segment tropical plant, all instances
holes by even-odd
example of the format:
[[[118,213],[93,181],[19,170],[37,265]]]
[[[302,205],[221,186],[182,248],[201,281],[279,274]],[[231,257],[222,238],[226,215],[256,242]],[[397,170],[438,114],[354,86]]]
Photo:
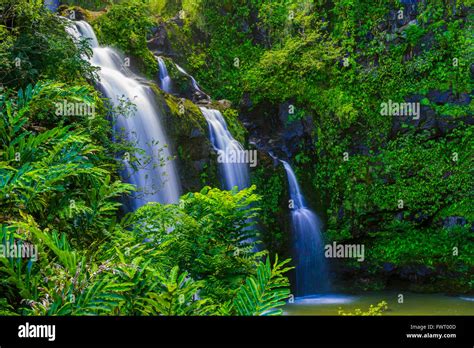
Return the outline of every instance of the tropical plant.
[[[91,54],[90,47],[86,41],[81,41],[77,46],[65,32],[67,21],[51,12],[45,7],[43,1],[13,0],[3,0],[1,5],[0,30],[0,80],[3,85],[9,87],[19,87],[31,83],[35,83],[40,77],[46,79],[54,79],[59,82],[74,82],[94,79],[94,68],[83,57]]]
[[[291,261],[288,259],[279,263],[277,255],[272,268],[268,257],[265,263],[260,263],[257,268],[256,276],[251,276],[247,279],[245,284],[240,288],[234,301],[234,304],[237,310],[238,315],[248,316],[253,315],[267,315],[265,316],[281,315],[283,311],[280,307],[285,304],[285,300],[289,298],[290,292],[288,287],[289,285],[288,279],[283,275],[288,271],[294,267],[283,267]]]
[[[367,311],[363,311],[362,309],[358,308],[355,309],[354,312],[347,312],[341,308],[339,308],[338,313],[339,315],[344,316],[380,316],[384,314],[382,313],[388,310],[388,304],[386,301],[382,301],[375,305],[370,305]]]

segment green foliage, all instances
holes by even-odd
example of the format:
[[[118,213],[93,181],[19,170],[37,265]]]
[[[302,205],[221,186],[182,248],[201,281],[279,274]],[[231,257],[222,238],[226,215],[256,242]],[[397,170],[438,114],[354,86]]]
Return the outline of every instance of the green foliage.
[[[423,266],[437,272],[441,267],[456,275],[460,281],[466,285],[469,279],[467,269],[472,266],[473,255],[468,251],[473,242],[468,232],[472,223],[473,213],[468,197],[470,189],[472,161],[469,154],[472,150],[471,127],[461,127],[444,138],[435,138],[427,134],[409,132],[410,136],[400,137],[390,142],[376,154],[350,156],[348,161],[343,161],[341,154],[338,163],[331,164],[328,158],[321,163],[320,168],[325,168],[314,181],[320,189],[339,193],[327,198],[330,202],[328,212],[329,216],[327,233],[330,240],[344,241],[348,242],[355,239],[359,243],[370,245],[366,260],[373,277],[385,273],[381,266],[388,263],[395,267],[394,273],[399,272],[407,267],[415,273],[417,268]],[[464,216],[468,221],[464,228],[450,230],[441,227],[446,216]],[[453,256],[453,247],[462,249],[458,256]],[[430,284],[433,277],[425,280]]]
[[[134,233],[152,243],[159,245],[168,244],[167,259],[189,272],[190,276],[197,280],[205,279],[206,283],[201,291],[202,295],[225,301],[230,299],[233,295],[233,291],[239,287],[246,275],[252,274],[255,261],[263,254],[253,252],[255,245],[256,232],[252,227],[257,211],[252,205],[259,200],[253,192],[255,188],[239,191],[222,191],[205,187],[201,192],[188,194],[183,196],[178,206],[163,206],[159,204],[149,204],[139,209],[134,216],[135,226]]]
[[[75,6],[79,6],[82,8],[86,8],[90,10],[102,10],[113,1],[111,0],[64,0],[60,3]]]
[[[470,236],[470,228],[459,226],[437,230],[418,231],[408,224],[399,222],[401,223],[394,223],[391,233],[383,232],[371,234],[373,237],[377,237],[377,242],[374,247],[368,254],[368,256],[374,264],[380,265],[386,262],[391,263],[400,267],[405,266],[423,265],[432,270],[442,265],[453,272],[457,272],[460,276],[471,267],[473,267],[474,254],[469,246],[473,239]]]
[[[206,314],[202,309],[207,300],[196,300],[192,297],[196,296],[198,291],[202,285],[189,278],[186,272],[179,274],[179,269],[176,265],[171,271],[168,277],[162,277],[160,293],[151,293],[148,297],[143,299],[143,310],[145,314],[156,315],[156,314],[169,315],[191,315]]]
[[[111,180],[113,166],[102,162],[108,158],[100,153],[105,150],[93,142],[91,138],[82,131],[74,130],[69,126],[57,127],[37,133],[31,129],[28,116],[43,105],[45,96],[50,96],[47,90],[61,91],[58,86],[37,84],[34,88],[30,85],[24,92],[20,88],[17,98],[6,99],[7,94],[0,99],[0,135],[1,153],[0,170],[1,175],[0,188],[0,200],[2,204],[2,220],[6,220],[22,213],[32,214],[43,222],[45,227],[52,223],[76,234],[79,229],[87,235],[107,228],[114,217],[116,209],[121,205],[114,199],[132,190],[132,186]],[[88,242],[86,237],[82,242]]]
[[[472,31],[464,10],[472,1],[459,1],[454,5],[438,0],[418,3],[417,21],[397,28],[389,13],[400,8],[399,0],[383,0],[376,3],[362,0],[308,1],[129,0],[108,2],[106,12],[90,14],[100,41],[129,54],[145,74],[155,77],[158,65],[146,42],[152,27],[163,21],[177,58],[215,99],[229,99],[235,105],[245,104],[245,110],[252,118],[257,110],[275,110],[285,102],[296,107],[291,120],[311,116],[314,121],[314,147],[301,149],[294,159],[296,173],[306,172],[325,211],[328,240],[363,243],[368,249],[364,265],[346,262],[355,275],[371,278],[367,288],[382,286],[393,276],[436,289],[465,292],[472,287],[472,152],[472,128],[461,121],[472,112],[472,101],[439,103],[430,96],[431,91],[449,91],[454,99],[471,93]],[[76,45],[66,32],[67,21],[45,10],[42,1],[3,1],[0,20],[0,181],[0,239],[3,246],[37,246],[40,259],[0,258],[0,315],[279,315],[289,294],[286,261],[270,263],[268,251],[255,252],[259,237],[270,249],[287,253],[286,225],[281,208],[286,196],[284,174],[257,168],[253,180],[258,189],[223,191],[205,186],[200,192],[185,194],[177,205],[149,204],[119,220],[120,201],[134,189],[118,179],[115,156],[132,148],[132,144],[111,143],[108,119],[128,112],[130,103],[110,110],[93,88],[95,70],[85,58],[92,53],[86,39]],[[443,134],[421,130],[429,127],[421,122],[416,128],[405,121],[395,135],[393,118],[380,117],[380,102],[399,101],[420,95],[421,104],[435,112],[435,120],[451,124]],[[186,114],[180,115],[176,97],[165,95],[176,133],[193,128],[203,131],[206,125],[197,107],[186,99]],[[95,107],[95,117],[59,115],[56,103],[73,102]],[[224,116],[233,135],[244,144],[247,133],[238,120],[239,110],[225,109]],[[178,93],[189,91],[189,80],[168,64]],[[374,307],[340,315],[379,315],[388,307],[384,301]],[[443,227],[444,218],[458,216],[467,221],[463,226]],[[86,0],[78,4],[93,9],[104,9],[105,2]],[[263,237],[257,235],[256,222],[264,227]],[[181,158],[191,158],[181,145]],[[431,277],[418,276],[420,268]]]
[[[77,45],[65,31],[66,21],[47,10],[41,1],[12,0],[4,0],[2,4],[0,23],[0,81],[4,86],[15,87],[25,86],[30,83],[34,83],[40,78],[66,82],[81,81],[94,78],[94,68],[81,56],[92,54],[86,40]]]
[[[8,314],[39,315],[225,315],[242,314],[242,295],[247,293],[249,284],[260,283],[258,301],[244,305],[253,314],[279,314],[283,301],[289,294],[288,281],[283,275],[290,268],[282,268],[289,260],[270,266],[268,259],[266,263],[259,261],[264,253],[252,253],[253,243],[247,239],[252,236],[248,221],[255,215],[255,209],[249,207],[257,198],[252,192],[254,188],[238,192],[229,192],[206,188],[202,192],[183,196],[180,205],[150,204],[127,216],[118,224],[111,227],[104,240],[96,240],[91,247],[81,249],[72,246],[65,234],[60,234],[55,230],[41,229],[31,216],[21,212],[21,221],[10,221],[8,225],[2,225],[0,239],[3,245],[24,243],[38,247],[39,259],[0,258],[0,268],[3,310]],[[256,274],[256,278],[245,280]]]
[[[338,315],[345,316],[382,316],[384,311],[388,310],[388,304],[386,301],[382,301],[375,306],[371,304],[368,310],[364,312],[363,310],[358,308],[353,311],[355,312],[347,312],[340,308],[339,307],[338,314]]]
[[[373,283],[381,284],[385,279],[379,272],[384,262],[393,262],[396,275],[404,267],[435,263],[457,275],[467,291],[466,267],[472,264],[468,257],[450,261],[446,235],[442,220],[449,216],[460,216],[467,220],[466,228],[472,225],[472,210],[469,206],[472,159],[472,130],[462,121],[472,114],[472,103],[468,97],[472,90],[472,75],[469,69],[473,54],[471,15],[467,10],[471,1],[461,1],[453,5],[440,0],[418,3],[416,17],[405,9],[403,16],[414,16],[403,24],[392,16],[405,6],[396,0],[370,1],[339,0],[335,1],[266,1],[221,2],[210,0],[200,3],[199,19],[191,17],[182,28],[172,25],[173,39],[179,38],[179,45],[184,48],[187,62],[183,63],[213,97],[230,99],[236,106],[244,100],[246,116],[259,120],[288,102],[295,107],[294,119],[312,116],[314,123],[314,151],[305,147],[295,156],[296,170],[311,172],[313,188],[320,196],[313,206],[321,206],[327,218],[327,236],[329,240],[366,243],[370,250],[375,249],[379,254],[371,254],[367,272],[381,277]],[[380,104],[389,101],[400,102],[419,95],[422,106],[422,118],[415,128],[405,121],[380,116]],[[257,170],[253,179],[264,197],[262,204],[263,225],[274,224],[277,193],[281,191],[277,180],[264,175]],[[412,250],[409,245],[426,245],[426,258],[417,253],[407,254],[404,248]],[[276,235],[263,239],[273,247],[278,247],[276,241],[281,239],[280,230],[270,229]],[[450,94],[450,101],[441,103],[429,94],[434,91]],[[472,246],[472,240],[463,232],[454,237],[460,244]],[[421,129],[437,128],[429,123],[448,124],[440,133],[426,132]],[[397,134],[391,132],[395,123],[403,124]],[[440,277],[453,284],[452,277],[443,272]],[[404,209],[397,208],[399,198],[404,200]],[[454,152],[460,156],[460,161],[451,160]],[[383,248],[398,257],[389,258]],[[343,160],[344,152],[350,156],[348,161]]]
[[[242,144],[246,143],[248,132],[239,120],[239,115],[237,110],[231,108],[227,108],[221,113],[226,121],[229,130],[233,137]]]
[[[194,92],[192,84],[190,77],[184,74],[179,71],[174,63],[171,59],[161,57],[164,61],[171,79],[174,92],[180,95],[189,95]]]
[[[272,269],[268,257],[266,262],[259,265],[257,269],[257,275],[247,278],[245,285],[240,288],[234,303],[237,309],[238,314],[243,316],[258,315],[267,315],[269,316],[282,314],[282,309],[275,309],[285,304],[285,300],[289,298],[290,292],[287,287],[289,284],[288,279],[282,275],[294,267],[283,268],[290,260],[279,263],[277,257]]]
[[[166,24],[172,45],[176,45],[175,50],[180,52],[187,57],[183,60],[187,69],[200,83],[205,91],[209,91],[214,99],[228,99],[237,105],[242,95],[242,77],[245,70],[252,66],[261,52],[261,48],[250,38],[254,23],[249,23],[250,5],[248,1],[236,3],[211,0],[201,1],[191,1],[185,0],[183,6],[185,15],[183,28],[170,23]],[[180,9],[176,9],[170,16],[175,16]],[[207,42],[200,42],[204,37]],[[176,2],[168,1],[170,5]],[[247,27],[243,32],[242,27]]]
[[[263,154],[259,152],[259,165],[252,171],[252,184],[257,187],[257,192],[262,198],[259,203],[259,207],[261,211],[259,218],[259,224],[261,231],[261,239],[266,248],[272,252],[285,256],[288,252],[288,246],[291,242],[289,239],[289,232],[287,234],[289,210],[285,209],[288,207],[288,200],[286,174],[281,165],[275,168],[273,164],[267,163],[268,159],[262,158]]]
[[[126,54],[130,54],[139,60],[141,70],[148,76],[154,76],[157,72],[158,67],[154,55],[147,47],[147,37],[153,24],[151,17],[150,9],[147,3],[142,0],[130,0],[115,4],[109,8],[107,12],[96,19],[93,23],[98,38],[101,44],[113,46],[121,50]]]
[[[318,96],[316,86],[326,86],[336,60],[341,55],[340,51],[331,40],[329,36],[320,30],[321,23],[315,22],[311,30],[307,29],[302,35],[288,37],[282,46],[265,52],[261,57],[257,65],[249,70],[245,78],[246,87],[253,95],[252,100],[258,104],[262,99],[274,102],[282,102],[295,98],[299,105],[308,102],[315,103],[322,96]]]
[[[168,213],[153,214],[153,219],[149,220],[144,212],[151,211],[145,206],[137,216],[129,215],[109,234],[106,242],[101,244],[96,252],[76,250],[69,244],[65,235],[60,235],[55,231],[41,230],[31,216],[23,215],[23,221],[12,223],[10,227],[2,225],[1,241],[22,240],[38,247],[39,261],[10,258],[2,258],[0,268],[2,293],[6,295],[5,309],[20,296],[23,300],[13,313],[43,315],[220,315],[243,314],[244,307],[247,315],[280,314],[279,309],[289,295],[288,280],[282,275],[290,269],[283,267],[289,260],[280,263],[276,260],[274,266],[270,267],[269,261],[261,262],[257,256],[248,252],[242,255],[250,267],[240,281],[235,283],[228,281],[233,275],[219,273],[219,258],[227,258],[224,252],[219,256],[213,249],[214,257],[206,260],[206,268],[193,268],[183,263],[192,270],[194,277],[187,271],[179,271],[179,266],[173,265],[177,260],[171,259],[180,249],[186,234],[192,234],[191,223],[176,212],[179,206],[161,206]],[[244,302],[243,297],[250,292],[256,295],[250,303]],[[208,277],[207,270],[215,266],[214,278]],[[215,295],[227,293],[228,301]],[[201,239],[209,239],[212,244],[212,236],[201,235]],[[206,252],[196,244],[195,248],[200,253]],[[232,250],[236,245],[227,245],[227,250]],[[211,286],[215,292],[203,291]],[[259,286],[256,294],[252,284]],[[255,272],[255,278],[249,278]],[[149,205],[154,208],[160,205]],[[176,228],[170,229],[170,224]]]

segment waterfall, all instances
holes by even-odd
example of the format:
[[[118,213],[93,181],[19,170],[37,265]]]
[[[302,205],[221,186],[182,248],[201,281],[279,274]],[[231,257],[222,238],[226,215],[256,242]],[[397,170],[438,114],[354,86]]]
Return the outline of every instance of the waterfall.
[[[205,107],[199,107],[208,123],[211,143],[218,154],[218,160],[222,178],[224,189],[229,190],[236,186],[240,189],[246,188],[250,186],[249,171],[249,165],[246,160],[247,156],[246,152],[243,147],[238,141],[234,139],[232,135],[228,129],[226,121],[220,111],[213,109],[209,109]],[[157,57],[160,67],[160,79],[162,82],[162,89],[167,92],[165,86],[169,86],[172,82],[168,74],[165,63],[161,57]],[[189,74],[177,64],[175,64],[176,68],[183,74],[190,78],[195,91],[204,96],[209,100],[209,96],[202,91],[194,77]]]
[[[203,94],[205,94],[200,88],[197,82],[194,77],[189,74],[181,67],[177,64],[175,64],[176,68],[183,74],[189,77],[191,81],[193,88],[197,91]]]
[[[201,107],[202,112],[208,123],[211,143],[218,154],[218,160],[223,180],[224,189],[230,190],[236,185],[240,190],[249,186],[249,165],[244,160],[246,156],[243,146],[236,140],[233,137],[229,131],[225,120],[222,114],[217,110]]]
[[[296,280],[296,290],[297,296],[302,296],[311,295],[328,291],[329,286],[327,265],[324,255],[324,245],[321,230],[322,225],[318,216],[307,207],[304,197],[301,191],[295,175],[290,165],[282,160],[288,179],[290,195],[293,205],[291,212],[292,225]]]
[[[166,65],[164,61],[161,57],[157,57],[159,68],[160,87],[164,92],[169,93],[171,93],[171,79],[168,73],[168,71]]]
[[[161,111],[155,103],[155,95],[150,87],[138,81],[143,81],[123,66],[124,61],[118,52],[111,48],[99,46],[96,36],[92,28],[86,21],[71,22],[68,32],[75,38],[85,38],[89,39],[93,54],[90,62],[101,69],[98,73],[100,80],[97,86],[110,101],[113,106],[119,106],[124,98],[136,104],[131,115],[121,115],[117,117],[114,127],[115,138],[122,137],[131,142],[136,147],[143,150],[145,154],[135,154],[139,160],[138,168],[133,168],[125,156],[125,168],[121,174],[125,180],[137,187],[137,191],[130,203],[130,208],[135,209],[149,202],[156,201],[165,204],[178,202],[180,194],[180,185],[175,165],[172,158],[165,132],[161,124]]]
[[[235,187],[241,190],[250,186],[249,169],[248,156],[241,143],[234,139],[228,128],[226,121],[220,111],[213,109],[209,109],[205,107],[200,107],[201,111],[207,122],[209,127],[210,140],[215,150],[218,154],[218,161],[222,184],[224,189],[231,190]],[[202,91],[194,77],[189,74],[182,68],[175,63],[176,68],[183,74],[190,78],[193,88],[198,95],[210,101],[210,97]],[[253,244],[253,250],[258,252],[258,247],[254,238],[249,238],[242,243],[247,244]]]
[[[190,78],[193,88],[200,99],[204,99],[205,100],[210,101],[210,97],[204,92],[201,89],[194,77],[188,73],[181,67],[177,64],[175,64],[176,67],[181,73]]]

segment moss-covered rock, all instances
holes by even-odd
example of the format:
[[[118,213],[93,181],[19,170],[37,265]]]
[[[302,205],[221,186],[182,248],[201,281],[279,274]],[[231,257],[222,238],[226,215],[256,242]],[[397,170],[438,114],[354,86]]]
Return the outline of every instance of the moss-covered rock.
[[[208,125],[198,106],[186,99],[173,96],[162,91],[155,86],[153,88],[156,94],[157,104],[162,106],[163,110],[164,122],[168,137],[170,141],[174,151],[177,155],[180,177],[183,188],[183,192],[195,192],[207,185],[214,187],[220,187],[218,176],[217,157],[209,140]]]
[[[229,130],[235,139],[245,146],[248,146],[247,142],[248,136],[248,132],[239,119],[239,114],[237,110],[232,108],[228,108],[221,111],[227,124]]]

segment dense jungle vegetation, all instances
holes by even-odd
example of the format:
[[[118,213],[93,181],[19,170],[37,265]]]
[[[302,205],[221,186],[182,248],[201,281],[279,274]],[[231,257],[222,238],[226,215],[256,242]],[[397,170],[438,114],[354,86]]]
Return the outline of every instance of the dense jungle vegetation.
[[[38,246],[38,260],[0,258],[0,315],[279,315],[291,292],[291,261],[286,174],[265,153],[269,149],[291,161],[311,205],[323,217],[326,242],[365,244],[367,252],[365,263],[338,259],[331,265],[335,288],[346,291],[387,289],[395,286],[423,292],[472,293],[474,256],[472,185],[473,165],[472,86],[474,50],[472,24],[472,1],[352,0],[187,0],[63,1],[58,14],[45,9],[42,1],[0,0],[0,238],[4,246],[26,244]],[[261,139],[259,165],[251,172],[253,186],[240,192],[219,190],[212,168],[204,168],[199,177],[201,186],[182,196],[179,204],[147,204],[133,213],[123,210],[121,201],[135,189],[121,179],[119,154],[134,151],[133,144],[112,141],[111,121],[130,111],[132,102],[113,108],[95,87],[98,71],[84,58],[92,54],[87,39],[76,45],[66,31],[67,21],[57,14],[67,16],[72,12],[93,25],[101,44],[115,47],[131,58],[135,68],[150,80],[157,79],[156,51],[183,66],[215,101],[225,99],[231,107],[224,113],[234,136],[252,147],[250,140]],[[380,116],[380,104],[387,101],[421,103],[421,118]],[[95,117],[57,116],[54,104],[65,100],[95,106]],[[180,157],[186,158],[186,144],[180,144]],[[169,108],[178,100],[165,95]]]

